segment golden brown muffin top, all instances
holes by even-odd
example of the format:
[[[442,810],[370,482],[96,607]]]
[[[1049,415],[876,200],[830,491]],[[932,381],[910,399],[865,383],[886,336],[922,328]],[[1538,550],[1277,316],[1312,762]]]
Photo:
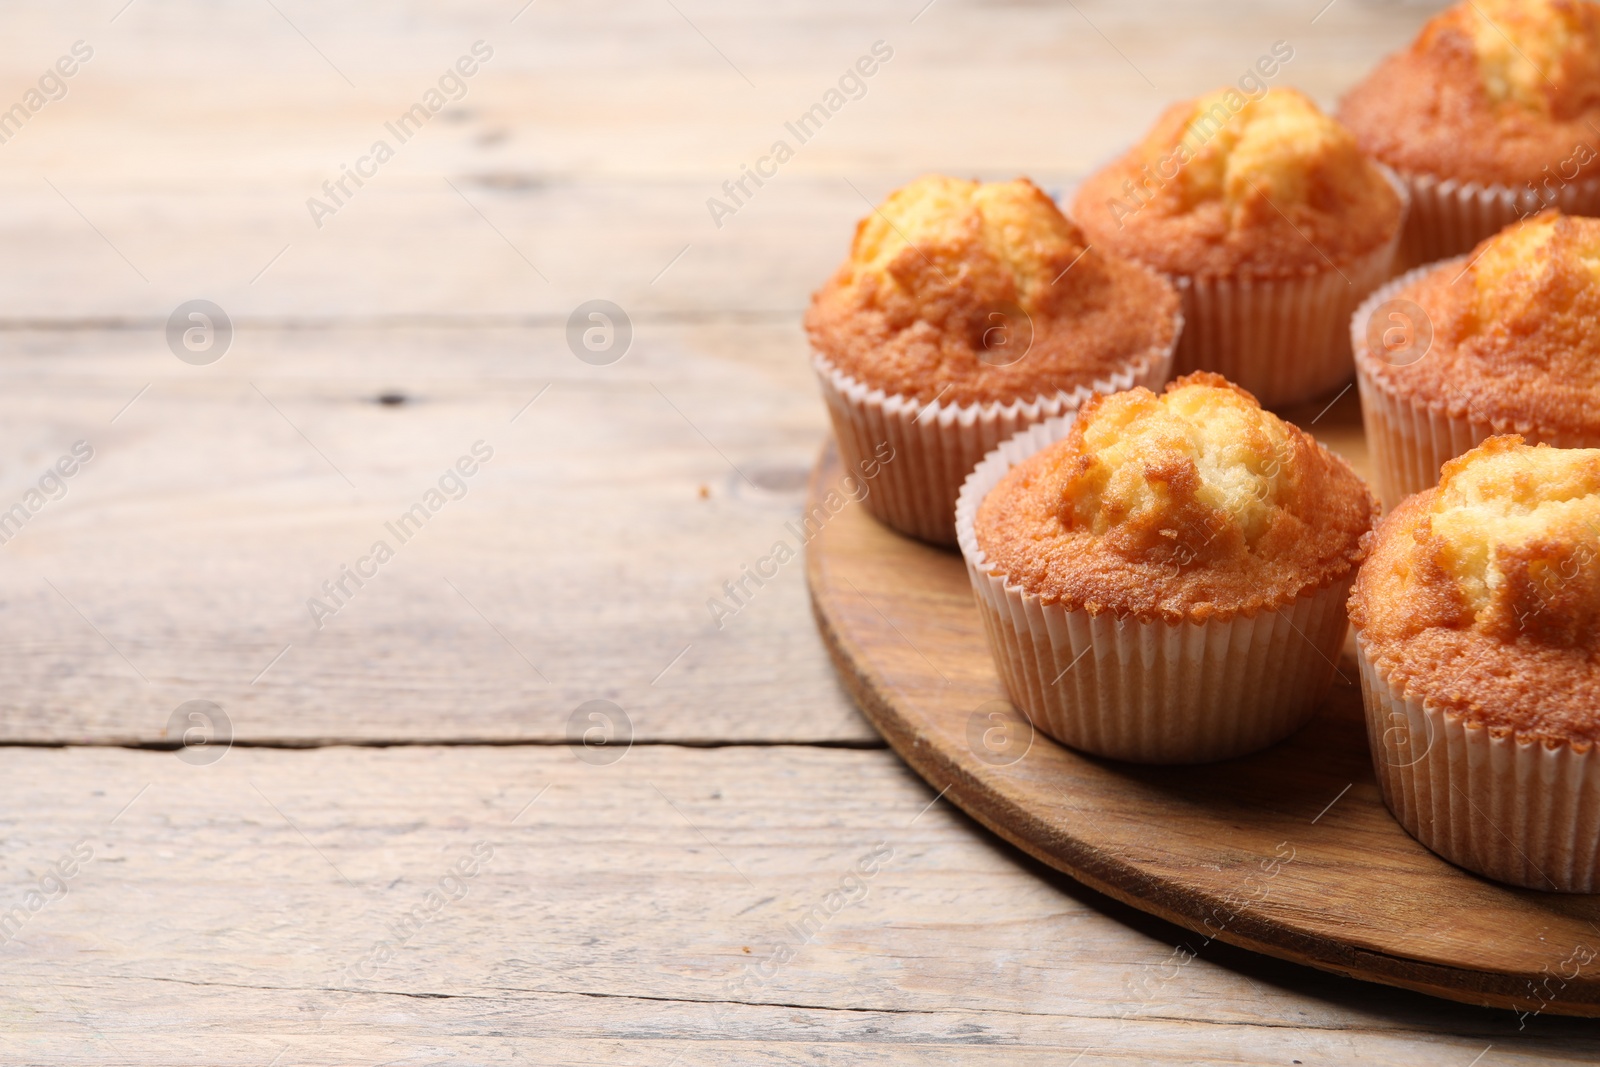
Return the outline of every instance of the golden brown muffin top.
[[[1180,299],[1169,283],[1140,266],[1093,249],[1050,198],[1028,180],[987,183],[927,175],[898,190],[858,224],[848,260],[814,296],[805,323],[813,345],[837,370],[884,392],[955,405],[1032,399],[1091,384],[1174,342]]]
[[[1424,312],[1432,333],[1431,347],[1419,360],[1394,366],[1369,346],[1360,354],[1361,363],[1390,393],[1419,400],[1452,414],[1542,436],[1571,435],[1600,436],[1600,219],[1570,217],[1551,211],[1513,225],[1480,244],[1466,260],[1445,263],[1393,294],[1396,300],[1410,300]]]
[[[1371,528],[1378,504],[1354,470],[1298,429],[1259,407],[1253,396],[1214,374],[1199,372],[1178,379],[1160,396],[1144,388],[1090,399],[1065,438],[1013,468],[979,506],[975,533],[992,571],[1047,603],[1148,621],[1205,621],[1274,610],[1350,574],[1363,558],[1362,538]]]
[[[1297,274],[1342,267],[1395,237],[1402,222],[1402,201],[1388,179],[1358,147],[1353,136],[1297,90],[1279,88],[1252,100],[1233,88],[1168,108],[1141,144],[1083,183],[1072,211],[1093,242],[1139,260],[1164,273],[1201,276]]]
[[[1517,737],[1588,743],[1600,739],[1600,490],[1600,450],[1528,446],[1516,435],[1491,437],[1479,447],[1445,464],[1440,485],[1406,500],[1380,527],[1351,599],[1351,616],[1374,661],[1390,673],[1396,685],[1440,708]]]
[[[1517,186],[1542,180],[1546,166],[1554,173],[1582,145],[1589,147],[1583,158],[1593,159],[1600,137],[1600,4],[1570,0],[1475,0],[1452,7],[1429,21],[1411,47],[1388,57],[1342,100],[1339,114],[1367,151],[1399,171],[1490,184]]]

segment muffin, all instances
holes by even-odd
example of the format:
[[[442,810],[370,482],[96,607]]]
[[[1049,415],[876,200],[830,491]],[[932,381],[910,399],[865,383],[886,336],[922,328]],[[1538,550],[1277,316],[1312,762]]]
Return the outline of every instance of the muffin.
[[[1416,270],[1377,292],[1354,316],[1352,328],[1364,421],[1379,495],[1388,509],[1407,495],[1434,486],[1443,463],[1496,434],[1517,432],[1530,441],[1566,447],[1600,446],[1600,339],[1594,332],[1600,317],[1600,220],[1545,213],[1511,227],[1480,245],[1471,256]]]
[[[1516,435],[1498,436],[1445,465],[1440,485],[1407,499],[1380,525],[1350,600],[1375,770],[1387,805],[1406,830],[1429,849],[1460,866],[1498,880],[1529,888],[1586,893],[1600,889],[1600,715],[1600,450],[1528,446]]]
[[[865,479],[867,511],[897,531],[937,544],[954,544],[954,504],[963,479],[987,452],[1022,428],[1073,409],[1090,394],[1166,382],[1181,321],[1178,296],[1170,284],[1151,270],[1088,246],[1081,233],[1043,192],[1026,179],[992,184],[928,175],[898,190],[858,224],[848,260],[814,296],[805,322],[844,464]]]
[[[1432,19],[1409,48],[1387,58],[1342,100],[1339,115],[1364,149],[1396,171],[1411,192],[1411,203],[1401,260],[1408,267],[1460,254],[1514,221],[1550,207],[1582,215],[1600,214],[1600,129],[1600,4],[1567,0],[1474,0],[1456,5]]]
[[[1222,373],[1273,407],[1303,402],[1342,385],[1352,373],[1345,323],[1360,301],[1391,275],[1406,204],[1395,181],[1359,150],[1352,135],[1296,90],[1279,89],[1253,99],[1230,89],[1169,108],[1140,145],[1083,183],[1074,202],[1073,215],[1095,246],[1131,257],[1181,281],[1186,327],[1174,361],[1177,374],[1199,369]]]
[[[1301,727],[1326,695],[1347,630],[1345,603],[1378,505],[1347,463],[1261,407],[1250,394],[1216,375],[1196,372],[1171,384],[1162,396],[1142,388],[1088,401],[1078,413],[1026,430],[983,461],[964,486],[956,514],[960,541],[997,667],[1012,700],[1039,729],[1067,745],[1102,756],[1147,763],[1195,763],[1237,756],[1270,745]]]

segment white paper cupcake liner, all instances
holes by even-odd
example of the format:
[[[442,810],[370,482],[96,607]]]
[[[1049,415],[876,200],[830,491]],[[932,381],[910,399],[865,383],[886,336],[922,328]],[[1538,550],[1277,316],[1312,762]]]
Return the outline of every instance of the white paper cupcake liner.
[[[1389,241],[1350,263],[1289,277],[1173,277],[1183,294],[1186,328],[1174,359],[1175,376],[1198,370],[1214,371],[1251,392],[1264,407],[1283,407],[1307,401],[1336,389],[1352,376],[1351,355],[1346,328],[1348,317],[1372,291],[1393,276],[1409,198],[1404,184],[1385,170],[1402,201],[1401,226]]]
[[[914,398],[870,387],[842,372],[818,352],[812,358],[830,414],[843,463],[851,471],[878,466],[862,502],[870,514],[896,531],[938,545],[955,545],[955,502],[964,479],[985,455],[1009,437],[1030,426],[1075,410],[1093,394],[1119,392],[1139,385],[1158,391],[1171,375],[1173,345],[1147,351],[1119,371],[1088,385],[1023,402],[957,405],[920,402]],[[1174,342],[1182,335],[1184,324],[1180,315],[1174,323]],[[879,450],[886,444],[892,449],[892,459],[885,459]]]
[[[1417,268],[1375,291],[1355,312],[1349,324],[1371,470],[1377,491],[1386,512],[1408,496],[1437,485],[1443,463],[1467,452],[1493,434],[1520,433],[1529,444],[1545,443],[1557,447],[1591,447],[1600,442],[1573,435],[1548,432],[1530,423],[1452,415],[1447,401],[1428,401],[1398,394],[1389,388],[1376,373],[1383,359],[1369,350],[1367,342],[1368,323],[1375,311],[1405,288],[1436,270],[1460,271],[1468,265],[1467,257],[1462,257]]]
[[[1496,880],[1523,887],[1570,893],[1590,893],[1600,890],[1600,755],[1595,748],[1517,741],[1430,706],[1426,700],[1396,688],[1386,672],[1370,660],[1364,639],[1358,635],[1357,646],[1369,740],[1375,769],[1387,806],[1404,828],[1425,847],[1458,866]]]
[[[1040,423],[1003,444],[979,465],[964,484],[955,514],[959,540],[997,668],[1011,698],[1037,728],[1066,745],[1092,754],[1133,762],[1171,764],[1207,762],[1242,755],[1269,746],[1300,729],[1326,696],[1347,629],[1346,601],[1353,575],[1276,611],[1206,623],[1143,622],[1047,604],[993,572],[976,539],[975,520],[980,503],[1012,466],[1066,435],[1074,415]]]
[[[1567,182],[1555,189],[1545,187],[1541,195],[1525,185],[1521,188],[1437,178],[1431,175],[1403,174],[1399,176],[1410,192],[1411,206],[1406,222],[1400,257],[1402,267],[1407,268],[1470,252],[1478,243],[1521,218],[1529,217],[1550,207],[1569,215],[1600,216],[1600,179]]]

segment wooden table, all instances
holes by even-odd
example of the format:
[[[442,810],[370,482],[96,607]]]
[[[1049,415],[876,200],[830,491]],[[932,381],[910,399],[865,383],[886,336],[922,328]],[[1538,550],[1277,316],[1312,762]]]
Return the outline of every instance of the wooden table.
[[[0,551],[0,974],[0,1063],[103,1064],[740,1063],[1577,1063],[1600,1057],[1593,1023],[1477,1010],[1315,973],[1214,944],[1180,967],[1186,934],[1047,872],[980,830],[902,766],[844,697],[814,631],[798,560],[716,626],[706,605],[782,535],[827,432],[797,321],[810,291],[835,264],[866,205],[922,170],[1032,177],[1059,191],[1140,132],[1165,102],[1234,80],[1278,39],[1296,50],[1282,77],[1326,101],[1415,30],[1433,5],[1279,2],[1246,5],[912,2],[742,5],[704,0],[315,5],[308,0],[102,0],[80,5],[8,3],[0,108],[24,96],[80,39],[93,54],[1,145],[0,510],[25,506]],[[619,362],[580,361],[566,340],[569,314],[593,298],[625,308],[633,341]],[[204,297],[226,310],[232,344],[176,359],[165,326],[176,307]],[[804,145],[785,131],[881,40],[892,54]],[[718,220],[706,204],[781,137],[795,153]],[[223,709],[233,743],[174,753],[194,700]],[[570,747],[599,700],[612,703],[612,748]],[[81,440],[94,455],[59,483],[45,474]],[[403,141],[387,128],[419,101],[427,119]],[[331,196],[343,165],[369,175]]]

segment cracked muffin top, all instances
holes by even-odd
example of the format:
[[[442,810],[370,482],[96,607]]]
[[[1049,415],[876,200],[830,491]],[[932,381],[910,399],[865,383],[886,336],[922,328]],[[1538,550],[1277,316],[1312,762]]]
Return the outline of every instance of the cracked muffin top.
[[[1548,438],[1600,437],[1600,253],[1600,219],[1578,218],[1549,211],[1509,227],[1481,243],[1465,260],[1447,261],[1392,294],[1420,307],[1432,332],[1431,346],[1417,361],[1395,366],[1367,345],[1356,344],[1361,367],[1388,392],[1422,402],[1458,418],[1487,422],[1499,429]]]
[[[840,372],[884,393],[955,405],[1021,402],[1093,384],[1172,346],[1178,329],[1179,296],[1167,281],[1143,267],[1092,247],[1046,194],[1026,179],[989,183],[927,175],[898,190],[858,224],[847,260],[813,298],[804,322],[815,350]]]
[[[1570,0],[1473,0],[1452,7],[1430,20],[1410,47],[1387,58],[1342,100],[1339,115],[1369,153],[1399,171],[1487,184],[1516,186],[1541,179],[1544,170],[1572,157],[1579,145],[1588,146],[1588,160],[1600,138],[1600,4]]]
[[[1252,98],[1233,88],[1168,108],[1141,144],[1084,183],[1075,199],[1073,214],[1096,244],[1136,258],[1164,273],[1184,275],[1281,275],[1323,271],[1381,249],[1399,233],[1403,209],[1401,198],[1387,177],[1361,150],[1352,134],[1295,89],[1276,89]]]
[[[1381,524],[1350,600],[1351,618],[1373,661],[1387,671],[1396,687],[1503,735],[1588,744],[1600,738],[1600,713],[1593,698],[1600,681],[1600,450],[1527,446],[1519,436],[1504,434],[1445,464],[1440,485],[1406,500]]]
[[[1297,428],[1260,407],[1251,395],[1215,374],[1200,372],[1176,380],[1161,396],[1142,388],[1091,399],[1083,408],[1066,437],[1013,468],[979,506],[975,533],[992,572],[1048,603],[1147,621],[1205,621],[1274,610],[1352,574],[1364,556],[1362,542],[1378,511],[1370,490],[1346,463]]]

